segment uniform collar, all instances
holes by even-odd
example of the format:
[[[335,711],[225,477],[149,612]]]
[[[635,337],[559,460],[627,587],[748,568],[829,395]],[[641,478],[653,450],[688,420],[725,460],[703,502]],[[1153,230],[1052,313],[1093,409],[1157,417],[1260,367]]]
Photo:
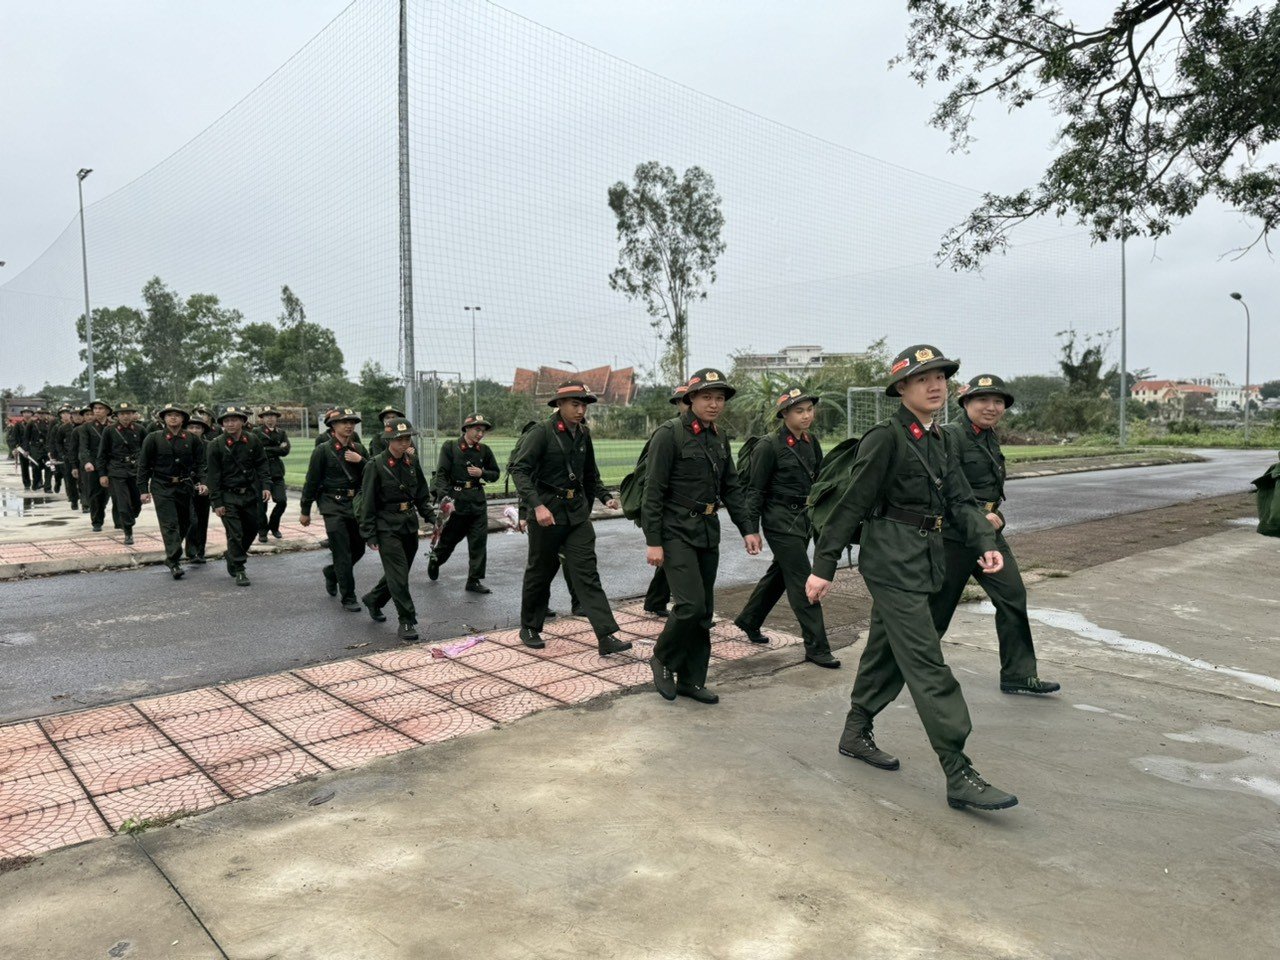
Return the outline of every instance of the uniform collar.
[[[690,407],[682,416],[683,424],[695,435],[700,435],[709,428],[711,433],[718,435],[718,427],[713,423],[705,425],[696,416]]]
[[[581,430],[585,428],[585,423],[579,422],[576,426],[568,424],[563,418],[558,410],[552,417],[555,428],[558,432],[570,435],[575,435],[575,430]]]
[[[905,406],[900,406],[896,414],[897,419],[905,426],[908,435],[916,441],[922,440],[927,434],[931,433],[936,437],[940,435],[936,417],[930,429],[925,429],[918,417]]]
[[[173,434],[166,431],[166,439],[171,442],[177,439],[185,439],[187,435],[185,431],[180,431],[176,434]]]
[[[248,443],[247,435],[242,431],[238,439],[240,443]],[[225,436],[227,446],[232,446],[236,441],[224,433],[224,438]]]
[[[798,438],[787,426],[783,425],[780,431],[780,435],[787,445],[793,447],[799,442],[807,444],[811,443],[811,435],[804,431]]]
[[[976,437],[980,437],[984,434],[990,431],[975,424],[968,418],[967,413],[962,412],[960,418],[960,422],[967,427],[969,432]]]

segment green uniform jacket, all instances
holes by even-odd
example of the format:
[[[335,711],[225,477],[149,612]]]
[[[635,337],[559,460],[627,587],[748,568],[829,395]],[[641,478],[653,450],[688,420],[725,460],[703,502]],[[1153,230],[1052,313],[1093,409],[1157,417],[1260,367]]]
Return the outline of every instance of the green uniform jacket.
[[[48,441],[49,453],[53,460],[64,463],[71,462],[74,466],[75,458],[75,448],[72,443],[72,438],[76,425],[69,421],[65,422],[56,422],[50,429]]]
[[[224,498],[228,495],[241,496],[249,492],[256,498],[260,498],[263,485],[269,481],[266,456],[261,443],[252,433],[242,432],[236,441],[223,433],[207,446],[206,483],[208,487],[211,508],[216,509],[224,505]]]
[[[641,523],[648,546],[661,546],[666,540],[682,540],[697,548],[716,549],[720,542],[720,519],[717,512],[706,513],[706,505],[724,506],[743,537],[758,532],[758,521],[750,515],[742,483],[730,454],[728,439],[722,430],[704,425],[688,410],[682,415],[658,425],[650,439]]]
[[[886,506],[920,515],[946,515],[946,521],[957,525],[964,541],[978,553],[996,549],[995,532],[978,506],[960,465],[958,442],[953,433],[924,429],[917,418],[904,406],[893,416],[867,430],[859,444],[848,489],[834,510],[816,546],[813,574],[825,580],[833,580],[839,556],[852,541],[855,529],[863,522],[858,567],[864,579],[912,592],[933,593],[941,588],[945,573],[945,552],[941,532],[926,531],[881,515]],[[942,481],[942,490],[936,490],[922,462],[911,452],[912,444],[929,463],[929,470]]]
[[[285,475],[285,467],[282,458],[288,455],[291,449],[291,445],[286,433],[282,428],[270,430],[263,426],[258,426],[253,431],[258,437],[262,444],[268,460],[268,472],[271,480],[283,480]]]
[[[999,441],[994,431],[977,427],[962,413],[957,422],[942,428],[956,438],[960,454],[961,467],[976,499],[985,512],[996,512],[1003,519],[999,506],[1005,499],[1006,464]],[[958,528],[949,519],[943,533],[946,539],[955,542],[965,541]]]
[[[124,478],[136,476],[139,454],[144,434],[135,422],[126,428],[118,424],[108,426],[102,432],[100,445],[95,462],[95,467],[98,477]]]
[[[431,492],[418,460],[411,454],[398,461],[385,452],[368,461],[363,475],[362,490],[357,517],[361,537],[368,543],[377,544],[379,533],[417,532],[419,515],[428,523],[432,522]]]
[[[31,457],[43,468],[45,462],[48,458],[48,436],[49,424],[41,419],[37,419],[30,422],[27,426],[23,447]]]
[[[823,455],[819,441],[811,433],[797,439],[784,424],[779,431],[761,438],[752,451],[747,486],[748,512],[753,522],[762,523],[765,533],[773,535],[794,535],[808,538],[812,532],[805,502],[822,463]]]
[[[334,436],[331,430],[327,430],[317,435],[314,446],[320,446],[327,442],[334,441]],[[360,445],[363,450],[361,438],[358,431],[353,433],[352,440],[353,444]]]
[[[590,520],[590,501],[594,498],[605,504],[611,495],[602,482],[597,466],[590,432],[585,423],[579,425],[576,434],[556,412],[548,419],[530,428],[522,438],[510,464],[509,473],[516,486],[520,501],[532,524],[537,505],[546,506],[552,513],[557,524],[576,525]]]
[[[444,443],[440,451],[437,468],[433,477],[433,487],[437,499],[447,496],[454,498],[456,509],[461,513],[477,513],[487,510],[487,499],[483,485],[498,480],[500,473],[496,458],[491,448],[481,442],[472,448],[464,439]],[[482,471],[481,477],[472,477],[466,469],[471,466],[479,467]]]
[[[94,464],[94,469],[97,470],[96,461],[103,433],[110,428],[106,425],[100,425],[94,420],[88,420],[75,428],[73,435],[74,458],[82,472],[88,464]]]
[[[143,440],[138,460],[137,478],[140,489],[146,493],[153,479],[163,486],[175,485],[175,481],[190,481],[193,485],[205,483],[207,451],[201,439],[183,429],[175,435],[165,432],[150,432]]]
[[[368,451],[354,438],[346,447],[330,435],[326,444],[315,446],[310,459],[301,495],[300,510],[303,515],[309,514],[312,503],[318,503],[321,516],[354,518],[353,501],[362,484],[362,475],[369,458]],[[353,450],[365,459],[352,464],[344,459],[346,450]]]

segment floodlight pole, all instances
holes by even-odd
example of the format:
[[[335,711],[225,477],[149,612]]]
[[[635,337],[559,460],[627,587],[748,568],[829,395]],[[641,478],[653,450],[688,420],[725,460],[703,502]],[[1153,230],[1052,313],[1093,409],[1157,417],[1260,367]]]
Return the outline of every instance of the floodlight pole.
[[[1250,437],[1250,402],[1249,391],[1251,374],[1250,367],[1251,345],[1251,321],[1249,309],[1242,296],[1239,292],[1233,292],[1229,295],[1243,305],[1246,315],[1246,373],[1243,391],[1244,417],[1244,433],[1245,443],[1248,444]]]
[[[473,346],[473,413],[478,412],[478,391],[477,368],[477,348],[476,325],[477,314],[481,311],[482,306],[465,306],[462,308],[470,314],[471,319]]]
[[[82,181],[93,172],[91,168],[82,168],[77,173],[82,251],[82,262],[85,314],[88,396],[90,400],[96,398],[95,381],[95,365],[93,343],[93,332],[87,268],[87,252]]]
[[[415,352],[411,236],[409,125],[409,101],[407,31],[407,0],[399,0],[398,140],[400,291],[401,377],[404,384],[404,405],[406,416],[411,422],[416,423],[417,382]]]
[[[1121,242],[1121,308],[1120,341],[1120,384],[1118,422],[1118,435],[1119,445],[1124,448],[1127,444],[1127,398],[1128,388],[1127,365],[1127,272],[1126,237],[1122,231]]]

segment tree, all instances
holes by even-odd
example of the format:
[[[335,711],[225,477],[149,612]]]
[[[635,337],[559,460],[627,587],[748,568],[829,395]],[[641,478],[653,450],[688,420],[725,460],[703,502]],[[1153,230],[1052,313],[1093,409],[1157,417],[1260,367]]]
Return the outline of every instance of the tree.
[[[608,190],[608,203],[616,218],[619,244],[619,266],[609,276],[610,286],[630,299],[643,302],[655,328],[662,332],[668,355],[664,362],[672,379],[683,383],[687,378],[688,326],[688,302],[706,298],[705,286],[716,281],[715,263],[726,247],[720,236],[724,221],[712,176],[696,165],[688,168],[679,180],[673,168],[651,161],[637,165],[632,186],[620,180]]]
[[[281,291],[282,312],[277,319],[280,330],[274,342],[264,353],[264,362],[277,378],[282,389],[301,398],[304,405],[310,407],[317,397],[325,397],[328,402],[353,400],[351,384],[345,380],[344,358],[332,330],[306,320],[305,306],[286,284]],[[330,393],[320,390],[323,385]],[[342,398],[335,397],[340,391]]]
[[[986,194],[981,205],[944,237],[940,258],[959,268],[975,268],[985,256],[1006,246],[1009,231],[1019,223],[1042,214],[1075,215],[1099,241],[1143,234],[1154,239],[1166,234],[1206,196],[1214,196],[1258,222],[1257,243],[1280,223],[1280,164],[1259,162],[1260,151],[1280,135],[1280,7],[1273,4],[1242,5],[1230,0],[1114,0],[1111,19],[1093,28],[1078,27],[1053,0],[908,0],[910,22],[905,53],[896,58],[922,86],[932,80],[951,85],[929,121],[950,135],[954,149],[965,149],[973,139],[970,129],[976,107],[992,96],[1012,110],[1043,100],[1063,119],[1056,141],[1061,146],[1036,185],[1011,195]]]
[[[243,318],[239,310],[221,307],[219,297],[211,294],[194,294],[187,298],[185,306],[185,319],[188,329],[186,341],[192,365],[197,373],[205,376],[216,396],[218,373],[236,350],[236,336]]]
[[[194,377],[195,366],[191,358],[188,341],[192,328],[180,297],[157,276],[148,281],[142,292],[146,307],[139,339],[141,350],[140,367],[145,367],[148,375],[144,381],[134,380],[135,388],[142,388],[138,398],[142,402],[165,402],[185,396],[187,386]]]
[[[366,361],[360,369],[358,409],[373,414],[388,405],[399,407],[403,401],[404,391],[397,374],[385,370],[379,362]]]
[[[1276,398],[1280,398],[1280,380],[1271,380],[1260,385],[1260,398],[1264,400]]]
[[[100,380],[102,373],[109,370],[111,379],[116,386],[121,383],[124,369],[131,363],[135,363],[140,358],[139,339],[143,322],[143,315],[133,308],[125,306],[114,308],[96,308],[92,309],[94,349],[95,380]],[[88,344],[84,313],[76,319],[77,336],[82,344]],[[81,349],[79,355],[82,362],[86,363],[86,370],[77,380],[87,385],[87,349]],[[96,382],[95,386],[101,391],[102,384]]]

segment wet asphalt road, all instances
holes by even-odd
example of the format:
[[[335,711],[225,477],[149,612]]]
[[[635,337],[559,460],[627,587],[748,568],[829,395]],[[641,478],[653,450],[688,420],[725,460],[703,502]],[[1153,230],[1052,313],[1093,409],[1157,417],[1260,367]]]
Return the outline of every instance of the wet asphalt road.
[[[250,558],[251,588],[236,588],[220,563],[191,568],[183,581],[173,582],[162,567],[0,582],[0,722],[278,671],[396,646],[393,609],[388,623],[374,624],[365,613],[348,613],[324,593],[319,571],[328,554],[314,552]],[[1241,491],[1275,459],[1275,452],[1214,451],[1205,463],[1072,474],[1012,481],[1006,514],[1012,530],[1040,529]],[[456,556],[435,584],[427,581],[421,556],[414,572],[414,594],[425,639],[435,640],[517,624],[526,538],[512,534],[492,534],[489,541],[489,597],[463,593],[464,556]],[[639,529],[618,519],[597,524],[601,578],[612,599],[641,595],[649,580]],[[747,583],[762,575],[769,557],[748,558],[728,523],[720,570],[721,585]],[[357,588],[367,590],[381,572],[371,553],[357,568]],[[559,580],[552,594],[552,607],[567,612],[567,596]]]

